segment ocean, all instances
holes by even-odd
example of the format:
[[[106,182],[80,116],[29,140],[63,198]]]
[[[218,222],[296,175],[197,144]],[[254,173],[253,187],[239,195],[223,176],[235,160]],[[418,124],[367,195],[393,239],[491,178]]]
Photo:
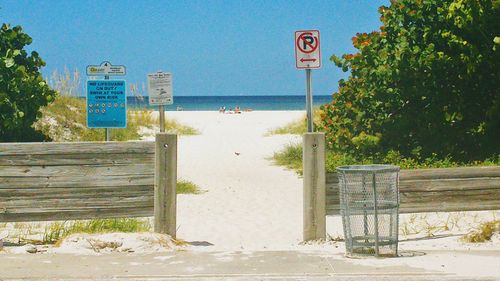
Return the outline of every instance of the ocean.
[[[174,101],[173,105],[164,106],[166,111],[175,111],[179,110],[190,111],[216,111],[221,107],[225,106],[226,110],[233,109],[238,106],[242,110],[248,109],[257,110],[305,110],[305,104],[306,100],[305,96],[271,96],[174,96]],[[141,96],[137,97],[131,96],[127,97],[128,108],[142,108],[146,107],[151,109],[158,110],[158,106],[149,106],[147,96]],[[318,107],[326,103],[330,103],[332,99],[330,95],[313,96],[313,106]]]

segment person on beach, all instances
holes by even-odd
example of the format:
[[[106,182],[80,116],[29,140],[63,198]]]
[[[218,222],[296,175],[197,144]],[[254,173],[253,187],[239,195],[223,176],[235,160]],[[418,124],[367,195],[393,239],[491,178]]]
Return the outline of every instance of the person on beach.
[[[241,114],[241,110],[240,110],[239,106],[236,106],[234,112],[234,113],[239,114]]]

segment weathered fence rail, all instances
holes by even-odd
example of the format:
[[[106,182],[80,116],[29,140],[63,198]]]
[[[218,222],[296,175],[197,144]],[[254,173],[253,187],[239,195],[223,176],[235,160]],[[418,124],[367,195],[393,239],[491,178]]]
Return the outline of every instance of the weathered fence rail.
[[[164,180],[157,180],[157,185],[170,185],[157,188],[162,194],[159,203],[168,201],[168,213],[162,219],[174,224],[173,228],[175,232],[176,140],[176,135],[158,134],[156,142],[96,142],[64,143],[0,143],[0,222],[82,219],[100,218],[154,216],[155,176]],[[155,154],[164,156],[155,158]],[[170,157],[166,157],[168,150]],[[167,212],[163,207],[162,212]]]
[[[463,211],[500,210],[500,166],[491,166],[489,167],[476,167],[429,169],[401,170],[399,180],[400,213],[435,212]],[[332,215],[338,215],[340,210],[338,178],[336,173],[325,173],[324,157],[314,156],[326,152],[310,149],[311,143],[304,141],[304,159],[316,158],[316,161],[304,161],[304,198],[313,198],[324,193],[325,197],[313,200],[309,200],[304,209],[304,240],[323,238],[325,217],[323,214]],[[314,146],[316,150],[324,147],[324,136],[317,132]],[[318,182],[323,178],[325,182]]]
[[[408,170],[401,170],[399,182],[400,200],[400,213],[434,212],[465,211],[487,210],[500,209],[500,166],[493,166],[491,167],[476,167]],[[326,202],[327,214],[332,215],[339,214],[339,194],[338,179],[336,173],[327,173],[326,190]]]

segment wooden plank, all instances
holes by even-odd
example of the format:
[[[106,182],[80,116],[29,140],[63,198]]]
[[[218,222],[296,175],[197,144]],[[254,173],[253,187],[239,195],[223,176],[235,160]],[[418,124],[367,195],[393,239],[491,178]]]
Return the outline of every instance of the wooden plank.
[[[70,142],[64,143],[56,142],[34,143],[0,143],[0,156],[26,154],[37,155],[76,154],[80,154],[121,153],[125,153],[154,154],[154,141],[131,141],[129,142]]]
[[[77,188],[35,188],[13,189],[0,189],[0,202],[5,202],[28,199],[37,200],[48,198],[57,198],[61,199],[66,198],[79,198],[83,200],[97,196],[101,197],[114,196],[119,196],[123,194],[123,196],[141,194],[153,196],[154,184],[150,185],[125,185],[101,187]]]
[[[331,173],[331,172],[326,174],[326,181],[327,185],[330,184],[338,184],[338,182],[339,182],[337,173]]]
[[[486,177],[482,178],[468,178],[446,179],[418,180],[401,180],[399,186],[400,192],[429,191],[457,191],[461,190],[482,189],[500,189],[500,177],[497,178]]]
[[[500,189],[500,178],[459,178],[461,179],[425,180],[404,180],[400,181],[399,188],[400,192],[410,192],[433,191],[453,191],[466,190],[496,189],[496,188]],[[330,196],[338,194],[338,184],[330,184],[326,186],[327,196]]]
[[[52,198],[33,200],[17,200],[3,203],[0,209],[0,212],[6,213],[19,212],[16,210],[28,209],[47,210],[54,211],[58,210],[63,211],[66,209],[92,208],[111,207],[120,207],[124,208],[133,207],[138,207],[153,204],[153,195],[142,195],[140,194],[134,194],[103,198],[90,198],[86,200],[83,200],[79,198],[64,198],[60,199]]]
[[[494,177],[500,177],[500,166],[486,166],[482,167],[471,167],[449,168],[421,169],[412,169],[408,170],[406,169],[400,171],[400,181],[411,180],[421,180],[428,179],[426,180],[437,179],[448,179],[471,178]],[[334,172],[328,172],[326,178],[327,184],[332,183],[338,183],[338,175]]]
[[[462,202],[455,203],[445,202],[430,202],[427,204],[423,205],[419,203],[417,204],[401,204],[399,211],[401,213],[411,213],[434,212],[443,212],[466,211],[475,211],[498,210],[500,207],[500,199],[495,201],[486,201],[488,202],[480,201],[471,201],[472,204],[465,209],[464,208],[464,203]],[[337,205],[329,205],[327,209],[327,215],[340,215],[339,206]]]
[[[305,133],[303,136],[303,220],[303,240],[306,241],[321,239],[326,239],[326,234],[325,207],[325,189],[326,177],[324,168],[325,164],[325,137],[324,133]]]
[[[422,169],[402,170],[400,174],[400,181],[412,180],[435,179],[449,179],[470,178],[493,177],[500,177],[500,166],[486,166],[484,167],[471,167],[453,168],[431,169]]]
[[[405,193],[400,193],[400,209],[418,209],[419,212],[426,212],[441,211],[460,210],[464,211],[473,210],[485,210],[500,209],[500,191],[495,189],[487,189],[489,190],[471,191],[463,191],[429,192],[429,191]],[[327,197],[327,201],[326,205],[329,213],[333,210],[340,210],[339,201],[338,197]]]
[[[400,193],[400,203],[402,208],[408,205],[420,205],[423,207],[432,205],[433,203],[440,204],[461,204],[463,209],[466,210],[473,207],[474,204],[485,204],[489,202],[500,202],[500,191],[495,189],[486,189],[488,190],[472,191],[449,191],[429,192],[429,191],[405,193]],[[329,196],[326,201],[327,208],[332,208],[339,209],[339,197]],[[496,207],[500,210],[500,204]]]
[[[464,202],[431,202],[425,205],[419,204],[409,204],[401,205],[400,209],[400,213],[410,213],[433,212],[443,212],[466,211],[474,211],[497,210],[500,208],[500,200],[493,201],[486,201],[488,202],[480,201],[470,201],[471,204],[464,209]]]
[[[72,177],[75,176],[85,176],[92,177],[118,175],[139,175],[147,173],[148,174],[154,173],[154,166],[149,164],[120,165],[108,164],[104,164],[100,165],[91,165],[69,166],[0,166],[0,177],[39,177],[62,176]]]
[[[0,189],[12,189],[35,188],[39,189],[50,188],[76,188],[99,187],[127,185],[154,185],[154,174],[149,173],[138,175],[109,175],[105,177],[89,177],[85,175],[81,175],[68,177],[64,176],[36,177],[0,177]]]
[[[167,234],[174,238],[176,237],[177,226],[176,221],[176,195],[177,173],[177,135],[175,134],[160,133],[156,135],[155,160],[154,200],[154,232]]]
[[[449,191],[438,191],[406,192],[400,193],[400,201],[402,205],[410,202],[417,203],[426,204],[430,202],[461,202],[467,207],[471,205],[470,200],[480,200],[484,201],[495,200],[500,200],[500,190],[496,189],[486,189],[484,190],[471,190]]]
[[[88,165],[111,164],[115,164],[119,165],[126,164],[133,164],[137,163],[154,165],[154,154],[138,153],[102,153],[98,154],[94,153],[83,153],[78,154],[57,154],[53,155],[39,154],[24,154],[0,156],[0,166],[44,166],[75,165]]]
[[[434,169],[408,170],[402,170],[400,174],[400,212],[404,213],[413,212],[424,212],[443,211],[486,210],[500,209],[500,166],[493,166],[491,167],[477,167]],[[339,194],[338,179],[335,173],[329,173],[327,176],[326,194],[327,194],[326,202],[327,214],[339,214]]]
[[[138,216],[153,216],[154,193],[154,168],[155,142],[136,142],[49,143],[14,143],[0,144],[0,221],[26,221],[79,219]]]
[[[106,208],[84,209],[64,211],[53,211],[49,212],[45,211],[39,212],[23,212],[6,214],[0,212],[0,221],[5,222],[15,222],[38,221],[72,220],[81,219],[111,218],[128,217],[148,217],[153,215],[153,205],[149,206],[124,208]]]

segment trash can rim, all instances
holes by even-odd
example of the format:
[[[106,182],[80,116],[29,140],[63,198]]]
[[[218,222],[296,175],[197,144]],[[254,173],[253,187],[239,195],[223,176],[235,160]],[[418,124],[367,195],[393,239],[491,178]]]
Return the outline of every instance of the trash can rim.
[[[339,172],[346,173],[355,173],[374,172],[398,172],[400,171],[400,167],[395,165],[377,164],[371,164],[369,165],[350,165],[340,166],[335,169]]]

